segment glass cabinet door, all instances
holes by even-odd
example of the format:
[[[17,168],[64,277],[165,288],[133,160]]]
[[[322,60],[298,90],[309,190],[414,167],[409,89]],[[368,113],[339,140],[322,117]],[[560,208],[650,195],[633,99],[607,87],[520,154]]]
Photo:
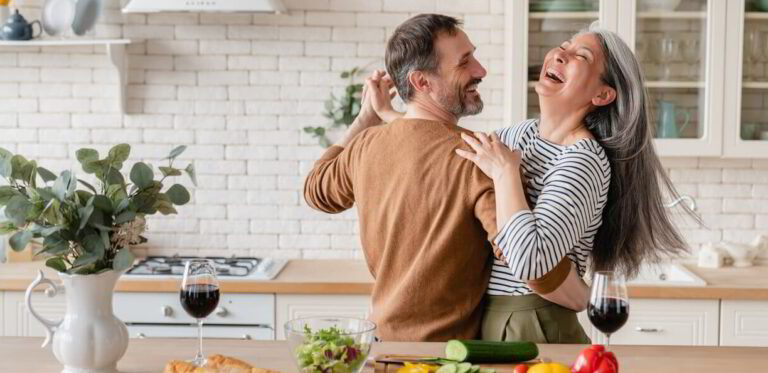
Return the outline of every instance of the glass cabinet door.
[[[529,0],[528,4],[527,57],[527,99],[526,118],[533,118],[539,116],[538,99],[534,89],[535,82],[538,80],[544,58],[548,51],[560,45],[563,41],[568,40],[576,33],[589,27],[591,23],[599,19],[599,0]]]
[[[726,79],[730,93],[726,95],[726,122],[728,126],[725,135],[725,156],[768,158],[768,1],[759,0],[749,1],[740,0],[729,4],[728,20],[734,27],[728,27],[734,31],[728,35],[728,47],[732,49],[726,51],[727,66],[734,66],[726,73],[731,75]]]
[[[717,44],[711,39],[724,22],[723,14],[718,14],[718,10],[724,7],[724,2],[717,0],[636,0],[634,4],[634,49],[643,71],[649,96],[650,120],[659,153],[664,156],[687,155],[718,155],[722,149],[720,134],[722,101],[718,101],[717,87],[722,84],[721,73],[715,68],[723,63],[711,57]]]

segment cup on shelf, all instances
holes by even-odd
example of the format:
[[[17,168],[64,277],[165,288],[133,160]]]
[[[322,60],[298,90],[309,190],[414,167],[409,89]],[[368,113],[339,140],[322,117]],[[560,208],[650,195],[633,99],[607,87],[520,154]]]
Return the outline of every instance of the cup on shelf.
[[[751,28],[745,32],[744,39],[744,79],[748,81],[754,81],[762,79],[762,69],[760,65],[764,62],[763,39],[762,33],[759,29]]]
[[[684,59],[688,63],[690,67],[687,74],[690,79],[697,80],[699,73],[699,69],[694,67],[700,66],[701,59],[700,40],[696,37],[690,37],[686,38],[682,41]]]
[[[666,36],[659,39],[657,45],[657,52],[658,62],[662,65],[661,80],[672,80],[674,77],[673,64],[681,60],[681,57],[679,45],[679,40],[670,36]]]
[[[742,123],[740,129],[741,140],[754,140],[757,138],[758,132],[757,134],[758,124],[756,123]]]
[[[760,140],[764,140],[764,141],[768,140],[768,130],[763,130],[765,131],[760,132],[760,137],[759,135]]]

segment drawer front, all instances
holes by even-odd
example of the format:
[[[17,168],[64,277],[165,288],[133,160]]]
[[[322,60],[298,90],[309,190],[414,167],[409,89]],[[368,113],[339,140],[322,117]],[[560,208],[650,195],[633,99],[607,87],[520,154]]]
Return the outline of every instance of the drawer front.
[[[152,323],[185,324],[194,323],[195,319],[189,316],[181,305],[178,293],[119,293],[114,293],[114,311],[118,318],[127,323]],[[274,313],[275,305],[274,294],[234,294],[222,293],[216,310],[205,319],[205,324],[243,324],[248,325],[259,324],[274,327]]]
[[[624,345],[705,345],[714,346],[718,344],[719,300],[676,300],[654,299],[630,299],[630,314],[627,323],[618,331],[611,336],[610,343]],[[590,324],[585,312],[581,312],[579,318],[594,343],[605,343],[605,336]]]
[[[768,301],[728,300],[723,300],[721,306],[721,334],[720,344],[726,346],[751,346],[768,347]]]
[[[197,338],[197,324],[192,325],[163,325],[159,326],[151,325],[127,325],[130,338],[146,339],[157,338]],[[230,326],[204,326],[203,331],[204,339],[214,338],[252,340],[274,340],[274,331],[270,328],[260,327]]]

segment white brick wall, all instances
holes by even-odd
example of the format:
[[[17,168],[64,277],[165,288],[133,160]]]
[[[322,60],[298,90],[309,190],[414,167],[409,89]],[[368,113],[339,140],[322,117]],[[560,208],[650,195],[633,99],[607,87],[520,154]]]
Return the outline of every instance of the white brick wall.
[[[195,161],[201,185],[193,190],[191,204],[179,208],[179,216],[149,218],[150,242],[140,253],[220,254],[222,250],[241,255],[269,255],[278,257],[337,258],[360,258],[356,210],[332,216],[310,210],[301,199],[303,177],[314,159],[324,151],[301,130],[303,126],[324,124],[323,103],[331,92],[338,92],[346,82],[338,76],[342,70],[357,66],[382,67],[384,47],[388,34],[401,22],[417,12],[443,12],[461,17],[489,73],[481,87],[486,106],[482,115],[464,121],[471,128],[489,130],[502,126],[503,0],[285,0],[289,14],[168,13],[123,15],[116,0],[107,0],[95,37],[130,37],[138,42],[129,46],[128,114],[117,113],[115,75],[99,48],[88,47],[2,50],[0,63],[0,146],[41,161],[43,165],[55,170],[78,166],[73,154],[78,147],[91,146],[104,152],[110,145],[127,140],[133,147],[133,158],[157,162],[177,143],[190,146],[179,162]],[[687,239],[693,244],[722,239],[750,240],[756,232],[768,230],[768,161],[680,158],[663,160],[680,190],[697,198],[707,229],[684,219],[679,222]],[[24,1],[21,13],[37,18],[41,0]]]

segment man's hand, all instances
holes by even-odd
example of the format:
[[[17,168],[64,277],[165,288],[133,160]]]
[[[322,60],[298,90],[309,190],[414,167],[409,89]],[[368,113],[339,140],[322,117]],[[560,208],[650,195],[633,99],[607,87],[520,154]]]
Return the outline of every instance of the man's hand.
[[[374,96],[378,100],[379,83],[381,79],[385,74],[382,70],[377,70],[372,73],[371,77],[367,78],[363,86],[361,101],[361,109],[357,116],[344,135],[335,145],[344,147],[359,133],[366,129],[374,126],[383,124],[382,118],[377,113],[373,106]]]
[[[395,111],[392,105],[392,99],[397,93],[392,80],[390,76],[382,71],[376,71],[370,78],[366,80],[366,84],[364,89],[371,98],[371,105],[379,117],[386,122],[389,123],[403,116],[403,113]]]

